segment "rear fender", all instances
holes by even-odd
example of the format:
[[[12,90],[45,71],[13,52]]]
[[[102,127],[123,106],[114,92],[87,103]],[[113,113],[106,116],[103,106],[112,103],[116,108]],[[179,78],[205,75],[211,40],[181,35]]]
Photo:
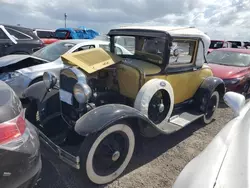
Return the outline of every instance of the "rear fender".
[[[109,105],[104,105],[96,108],[90,111],[77,120],[75,127],[75,131],[79,134],[83,136],[87,136],[88,134],[92,134],[102,130],[103,129],[115,123],[123,120],[124,121],[133,119],[136,120],[136,125],[132,125],[135,126],[140,126],[139,128],[143,128],[141,126],[146,125],[151,126],[153,131],[155,130],[158,134],[161,133],[165,133],[160,129],[151,121],[144,115],[139,111],[134,108],[125,105],[117,104],[107,104]],[[139,122],[140,121],[143,123],[139,124]]]
[[[208,77],[205,79],[204,80],[197,91],[194,98],[197,106],[198,107],[202,110],[204,105],[202,100],[203,100],[205,96],[207,99],[210,98],[210,97],[214,91],[218,91],[221,98],[224,96],[225,92],[225,86],[224,82],[221,78],[210,76],[212,77]]]

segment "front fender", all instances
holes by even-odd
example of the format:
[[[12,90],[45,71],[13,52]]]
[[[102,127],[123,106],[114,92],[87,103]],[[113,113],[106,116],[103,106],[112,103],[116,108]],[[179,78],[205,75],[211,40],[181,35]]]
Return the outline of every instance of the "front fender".
[[[97,132],[114,123],[121,120],[124,120],[132,118],[138,120],[142,120],[143,123],[152,126],[156,131],[160,133],[164,133],[161,129],[157,128],[157,126],[144,115],[139,111],[134,108],[125,105],[117,104],[107,104],[109,105],[104,105],[96,108],[90,111],[77,120],[75,127],[75,131],[79,134],[83,136]]]
[[[27,98],[31,100],[36,100],[41,101],[39,100],[43,98],[43,97],[47,91],[47,90],[44,83],[42,82],[44,81],[39,81],[41,82],[38,82],[34,84],[33,84],[27,88],[26,88],[22,94],[23,99],[24,98]]]

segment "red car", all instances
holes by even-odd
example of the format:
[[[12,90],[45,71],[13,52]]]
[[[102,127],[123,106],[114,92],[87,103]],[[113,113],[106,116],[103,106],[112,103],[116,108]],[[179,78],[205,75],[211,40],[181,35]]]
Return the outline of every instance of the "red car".
[[[229,42],[222,40],[211,40],[211,42],[209,48],[208,53],[211,53],[214,49],[225,48],[231,48],[232,46],[233,45]]]
[[[250,80],[250,50],[246,49],[228,48],[220,48],[222,49],[217,49],[212,51],[212,52],[207,55],[207,61],[213,72],[214,76],[218,77],[224,80],[226,87],[227,91],[234,91],[240,93],[241,93],[246,96],[249,92]]]
[[[59,40],[56,38],[55,37],[55,30],[41,29],[34,29],[33,32],[42,40],[45,45],[47,45],[55,42]]]

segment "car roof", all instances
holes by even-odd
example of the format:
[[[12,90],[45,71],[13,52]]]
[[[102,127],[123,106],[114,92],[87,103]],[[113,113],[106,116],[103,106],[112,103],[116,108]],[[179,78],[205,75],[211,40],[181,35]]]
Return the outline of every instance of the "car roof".
[[[189,35],[190,36],[195,35],[202,36],[206,35],[205,33],[198,29],[194,27],[176,27],[158,26],[122,26],[119,28],[124,29],[140,29],[153,30],[162,31],[168,33],[173,36],[185,36]]]
[[[10,28],[17,30],[24,31],[33,31],[33,29],[25,27],[12,25],[4,24],[0,24],[0,25],[4,25],[2,26]]]
[[[55,30],[53,29],[47,29],[37,28],[32,29],[35,31],[45,31],[49,32],[47,31],[51,32],[55,32]]]
[[[241,53],[250,54],[250,50],[248,49],[233,48],[219,48],[221,49],[217,49],[213,51],[221,51],[236,52]]]

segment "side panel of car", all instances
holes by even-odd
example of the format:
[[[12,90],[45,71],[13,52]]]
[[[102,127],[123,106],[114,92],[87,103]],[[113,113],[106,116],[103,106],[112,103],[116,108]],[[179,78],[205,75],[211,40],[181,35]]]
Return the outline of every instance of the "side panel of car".
[[[0,26],[0,57],[6,55],[9,47],[10,47],[15,44],[8,36],[6,33],[6,29],[4,32],[3,27],[4,29],[3,25],[1,28]]]
[[[193,97],[195,94],[197,90],[202,83],[206,77],[212,76],[212,74],[211,69],[204,65],[201,69],[195,70],[196,71],[181,72],[177,74],[173,74],[158,76],[150,76],[146,77],[146,81],[147,81],[154,78],[158,78],[166,80],[170,83],[173,89],[174,93],[174,103],[176,104],[181,103]]]
[[[90,111],[79,119],[77,121],[75,127],[75,131],[79,134],[83,136],[100,131],[106,127],[118,122],[123,121],[130,121],[134,122],[134,126],[139,126],[142,124],[138,124],[138,120],[142,121],[144,126],[149,125],[153,126],[156,129],[152,129],[152,131],[160,132],[164,133],[160,129],[145,116],[139,111],[134,108],[125,105],[117,104],[107,104],[109,105],[104,105],[96,108]]]

